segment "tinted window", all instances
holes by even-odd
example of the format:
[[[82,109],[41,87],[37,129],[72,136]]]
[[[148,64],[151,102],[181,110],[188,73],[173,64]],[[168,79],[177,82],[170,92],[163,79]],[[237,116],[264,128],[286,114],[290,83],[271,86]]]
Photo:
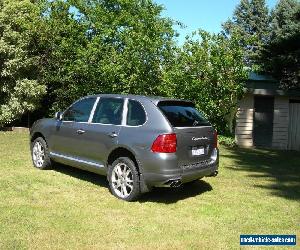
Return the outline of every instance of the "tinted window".
[[[89,117],[96,98],[87,98],[80,100],[75,103],[68,109],[66,111],[63,116],[63,120],[66,121],[84,122],[88,122]]]
[[[203,115],[198,111],[197,111],[192,103],[185,102],[173,101],[172,102],[168,101],[169,102],[161,102],[157,105],[165,115],[173,127],[182,127],[203,126],[207,126],[211,124],[203,117]]]
[[[123,99],[117,98],[100,98],[100,100],[98,104],[94,114],[93,121],[95,123],[109,124],[120,125],[122,121],[123,103]]]
[[[144,124],[146,120],[146,117],[145,112],[142,106],[138,101],[130,100],[128,102],[127,125],[132,126],[136,126]]]

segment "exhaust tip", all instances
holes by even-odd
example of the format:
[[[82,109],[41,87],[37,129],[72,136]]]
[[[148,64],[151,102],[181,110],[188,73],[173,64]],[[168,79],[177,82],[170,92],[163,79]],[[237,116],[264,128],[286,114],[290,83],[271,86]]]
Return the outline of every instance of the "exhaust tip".
[[[177,180],[173,181],[170,185],[170,187],[180,187],[182,183],[181,182],[180,180]]]
[[[213,177],[216,177],[218,174],[218,170],[217,170],[213,173]]]
[[[180,179],[176,179],[174,180],[168,180],[167,183],[166,181],[164,185],[167,186],[174,188],[178,187],[182,185],[182,183]]]
[[[209,175],[206,176],[208,177],[216,177],[218,174],[218,170],[215,170],[214,172]]]

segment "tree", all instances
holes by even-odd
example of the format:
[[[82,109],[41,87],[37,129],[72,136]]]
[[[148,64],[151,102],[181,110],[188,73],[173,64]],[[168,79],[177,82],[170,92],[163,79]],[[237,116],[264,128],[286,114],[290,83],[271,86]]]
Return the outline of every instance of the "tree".
[[[26,112],[34,110],[38,105],[41,98],[46,90],[45,85],[41,84],[39,80],[39,54],[35,40],[37,32],[35,26],[39,17],[39,10],[38,6],[26,0],[5,0],[0,2],[0,78],[0,127],[15,120]]]
[[[221,132],[231,130],[237,101],[242,93],[245,71],[243,63],[243,51],[239,44],[241,36],[231,28],[230,36],[216,35],[202,31],[187,40],[182,48],[175,47],[173,21],[161,16],[162,7],[151,0],[39,0],[35,1],[23,0],[0,0],[4,7],[0,11],[0,71],[1,99],[0,124],[7,123],[24,113],[35,109],[44,94],[42,102],[46,115],[65,108],[78,98],[88,94],[105,93],[126,93],[150,95],[166,95],[194,100],[198,106]]]
[[[234,32],[238,32],[241,38],[240,42],[246,51],[245,56],[245,61],[246,65],[250,67],[254,70],[259,71],[261,63],[261,57],[264,44],[267,42],[269,35],[269,19],[268,10],[264,0],[241,0],[240,4],[236,8],[234,12],[232,20],[229,20],[222,25],[224,30],[224,34],[230,35]]]
[[[173,36],[172,21],[159,15],[163,8],[149,0],[119,0],[103,1],[93,0],[87,1],[79,0],[67,1],[47,1],[45,9],[47,14],[43,15],[45,26],[42,33],[45,43],[45,59],[43,63],[43,70],[44,80],[48,87],[50,104],[54,110],[63,109],[76,99],[84,95],[104,92],[111,93],[159,94],[159,86],[162,81],[162,65],[172,56],[174,44]]]
[[[273,39],[279,40],[281,39],[288,38],[300,32],[299,26],[300,26],[299,20],[300,16],[300,2],[296,0],[280,0],[273,11],[271,13],[271,41],[273,41]]]
[[[164,85],[161,86],[165,91],[164,95],[191,100],[195,102],[197,106],[213,124],[217,128],[219,133],[225,133],[232,132],[232,124],[237,106],[237,101],[241,96],[243,92],[243,83],[246,78],[247,73],[244,67],[243,58],[243,50],[239,43],[240,39],[239,35],[233,33],[229,39],[220,34],[210,34],[201,30],[197,33],[194,33],[192,37],[187,38],[182,48],[179,48],[175,57],[165,71],[164,81]]]
[[[279,79],[283,88],[289,88],[300,87],[300,3],[295,0],[280,0],[271,14],[271,27],[270,42],[265,46],[264,59],[264,69],[278,79]]]

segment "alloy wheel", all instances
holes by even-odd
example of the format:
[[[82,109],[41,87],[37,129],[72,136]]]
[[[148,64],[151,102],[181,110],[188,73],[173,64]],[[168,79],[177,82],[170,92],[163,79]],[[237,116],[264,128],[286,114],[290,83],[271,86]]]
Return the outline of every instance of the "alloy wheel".
[[[43,166],[45,159],[45,150],[41,142],[37,141],[36,141],[33,147],[32,151],[33,161],[36,166],[36,167],[41,168]]]
[[[129,166],[128,166],[124,163],[118,163],[113,169],[111,178],[113,190],[119,197],[124,198],[128,197],[131,193],[133,190],[133,175],[131,170]]]

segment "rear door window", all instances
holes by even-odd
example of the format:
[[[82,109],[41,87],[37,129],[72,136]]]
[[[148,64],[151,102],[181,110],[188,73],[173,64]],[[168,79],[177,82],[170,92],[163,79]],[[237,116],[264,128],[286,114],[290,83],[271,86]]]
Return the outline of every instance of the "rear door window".
[[[110,98],[102,97],[99,102],[96,108],[92,122],[95,123],[110,124],[117,125],[121,125],[122,121],[123,106],[124,100],[121,98]]]
[[[187,127],[206,126],[210,126],[210,124],[199,111],[195,108],[194,104],[189,102],[173,101],[162,101],[158,103],[159,110],[160,109],[169,121],[172,126],[175,127]]]
[[[127,123],[128,126],[138,126],[144,124],[146,121],[146,115],[144,109],[141,104],[137,101],[133,100],[129,100],[128,103]]]

